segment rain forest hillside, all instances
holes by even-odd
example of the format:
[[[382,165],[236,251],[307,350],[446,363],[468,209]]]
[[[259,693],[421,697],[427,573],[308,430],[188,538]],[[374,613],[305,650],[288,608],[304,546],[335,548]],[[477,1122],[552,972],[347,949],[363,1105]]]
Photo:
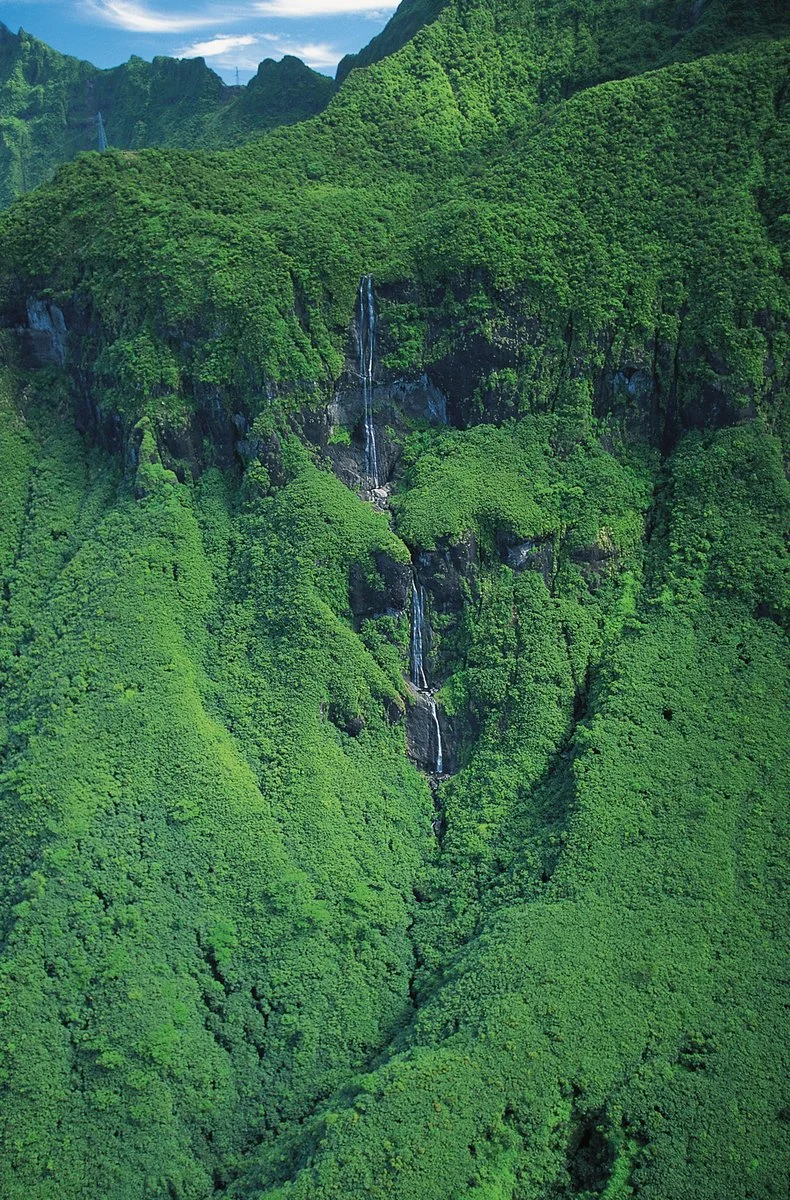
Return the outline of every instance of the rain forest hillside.
[[[317,116],[224,151],[153,148],[83,154],[0,214],[0,1192],[7,1200],[472,1200],[783,1200],[788,1190],[787,934],[788,658],[788,208],[790,23],[779,0],[462,0],[443,7],[408,0]]]

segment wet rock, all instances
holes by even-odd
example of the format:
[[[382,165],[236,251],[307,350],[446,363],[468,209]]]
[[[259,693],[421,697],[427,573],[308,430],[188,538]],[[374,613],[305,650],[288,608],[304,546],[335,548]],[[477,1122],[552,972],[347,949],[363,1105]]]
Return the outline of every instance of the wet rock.
[[[441,541],[435,550],[420,552],[417,559],[417,573],[419,581],[429,594],[432,608],[443,614],[460,614],[470,594],[474,597],[476,593],[479,558],[477,542],[474,534],[470,533],[455,543]]]
[[[439,745],[436,725],[438,720],[442,738],[442,758],[446,759],[445,737],[442,714],[437,705],[435,719],[431,694],[412,689],[407,710],[406,727],[407,746],[409,757],[426,773],[436,773]],[[447,770],[446,760],[442,767]]]
[[[514,543],[504,538],[500,543],[500,553],[503,561],[514,571],[534,570],[540,572],[547,586],[551,587],[554,565],[554,551],[553,542],[549,539],[529,539]]]
[[[375,551],[374,560],[378,578],[369,579],[360,564],[353,563],[349,579],[349,604],[354,615],[359,618],[387,614],[400,614],[407,605],[411,584],[411,571],[408,563],[398,562],[382,551]]]
[[[403,439],[418,422],[426,421],[435,424],[445,424],[447,420],[447,402],[444,396],[425,375],[416,380],[399,379],[389,383],[373,384],[371,402],[380,480],[387,480],[392,476],[400,456]],[[336,474],[349,486],[356,489],[363,489],[366,483],[364,465],[364,406],[361,386],[352,382],[349,387],[348,374],[326,410],[326,426],[324,434],[324,450]]]
[[[437,424],[447,424],[447,399],[424,373],[417,379],[396,379],[392,381],[374,383],[372,394],[372,409],[374,418],[380,419],[381,423],[426,421]],[[327,410],[327,418],[332,429],[354,430],[364,418],[364,408],[362,390],[358,383],[349,382],[347,374],[344,384],[339,388]]]
[[[476,539],[472,533],[455,543],[441,542],[435,550],[418,552],[415,561],[415,577],[425,593],[424,668],[430,682],[446,679],[458,665],[454,658],[454,649],[466,604],[477,600],[479,559]],[[438,627],[442,637],[434,640],[432,624],[435,618],[441,618]]]
[[[388,510],[389,505],[390,489],[390,485],[385,485],[372,489],[370,496],[371,501],[376,507],[382,511]]]

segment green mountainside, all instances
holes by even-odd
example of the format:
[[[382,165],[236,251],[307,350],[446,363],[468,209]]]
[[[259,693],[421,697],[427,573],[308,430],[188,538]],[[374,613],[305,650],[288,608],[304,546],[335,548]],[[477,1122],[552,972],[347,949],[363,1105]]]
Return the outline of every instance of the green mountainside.
[[[779,0],[459,0],[446,6],[406,2],[317,117],[223,152],[154,148],[83,154],[0,215],[0,1140],[0,1196],[9,1200],[357,1200],[783,1200],[788,1188],[787,940],[788,652],[788,183],[790,23]],[[272,114],[266,63],[246,92]]]
[[[299,122],[322,110],[332,94],[334,83],[289,55],[278,63],[268,59],[261,63],[257,74],[246,88],[227,87],[202,59],[180,60],[158,57],[150,63],[134,56],[124,65],[104,71],[56,51],[24,32],[15,35],[0,22],[0,207],[51,177],[57,167],[83,151],[97,148],[97,114],[101,112],[110,144],[123,150],[152,145],[203,147],[234,145],[277,125]]]

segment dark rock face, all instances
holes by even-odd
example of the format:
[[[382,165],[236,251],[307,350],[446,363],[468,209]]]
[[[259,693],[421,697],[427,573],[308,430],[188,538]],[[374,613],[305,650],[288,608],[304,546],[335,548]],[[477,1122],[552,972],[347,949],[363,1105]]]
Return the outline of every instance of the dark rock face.
[[[443,614],[457,614],[462,611],[469,592],[475,594],[479,559],[477,542],[474,534],[470,533],[455,543],[441,542],[434,551],[420,551],[417,563],[418,579],[430,594],[432,608]]]
[[[422,692],[413,691],[407,711],[406,729],[408,753],[411,759],[427,772],[433,771],[436,763],[437,749],[434,723],[428,698]]]
[[[27,331],[28,345],[33,359],[39,366],[65,366],[68,333],[64,314],[56,304],[30,297],[27,301]]]
[[[358,618],[387,614],[400,614],[405,609],[408,601],[411,584],[411,572],[408,564],[397,562],[381,551],[377,551],[374,555],[375,564],[379,579],[373,582],[366,577],[358,563],[352,565],[349,582],[349,601],[352,612]]]
[[[460,741],[457,719],[448,716],[438,703],[435,709],[436,721],[431,706],[432,694],[411,688],[409,694],[406,715],[406,726],[407,748],[409,756],[421,770],[430,775],[437,775],[438,739],[436,725],[438,720],[442,743],[442,776],[455,773],[459,768],[459,757],[458,748]]]
[[[598,588],[609,573],[611,561],[615,558],[615,548],[604,545],[594,545],[575,548],[570,551],[570,560],[577,565],[590,590],[594,591]]]
[[[442,765],[442,774],[449,773],[452,768],[452,756],[450,750],[446,724],[440,707],[436,705],[429,693],[412,689],[407,710],[406,724],[407,747],[410,758],[427,774],[436,774],[439,755],[439,732],[437,732],[437,721],[441,735]]]
[[[425,642],[425,670],[430,682],[446,679],[458,665],[454,660],[454,647],[466,604],[476,600],[479,559],[477,543],[474,534],[469,534],[455,543],[441,542],[435,550],[418,552],[414,566],[418,583],[424,588],[427,596]],[[432,635],[431,616],[441,618],[441,637],[436,644]]]
[[[401,442],[416,422],[426,421],[435,424],[447,424],[447,400],[425,374],[416,379],[375,383],[372,392],[372,405],[380,479],[385,480],[391,477],[399,460]],[[342,387],[338,389],[326,411],[326,428],[323,439],[325,450],[336,474],[350,487],[360,488],[365,484],[364,471],[364,408],[361,388],[348,378],[351,373],[347,368]],[[351,437],[348,444],[331,441],[341,430]]]
[[[397,466],[404,437],[419,423],[446,424],[448,420],[448,404],[446,396],[425,372],[402,377],[383,365],[388,351],[394,349],[385,323],[379,319],[377,294],[374,281],[373,312],[374,325],[370,399],[375,435],[379,480],[382,484],[391,478]],[[335,472],[349,487],[363,490],[368,482],[365,477],[364,460],[365,433],[364,426],[365,411],[360,364],[362,347],[368,343],[360,326],[360,313],[358,304],[351,315],[346,338],[345,364],[331,400],[325,408],[323,430],[319,431],[317,441],[329,459]]]
[[[375,381],[373,393],[373,412],[384,420],[396,419],[423,420],[439,424],[447,424],[447,399],[424,373],[417,379],[396,379],[389,382]],[[360,386],[349,385],[347,379],[336,393],[327,413],[331,427],[342,426],[348,428],[356,427],[363,420],[363,400]]]
[[[551,589],[554,565],[554,548],[552,540],[539,540],[527,539],[521,542],[515,542],[503,536],[499,541],[500,554],[504,562],[514,571],[533,570],[540,572],[548,588]]]

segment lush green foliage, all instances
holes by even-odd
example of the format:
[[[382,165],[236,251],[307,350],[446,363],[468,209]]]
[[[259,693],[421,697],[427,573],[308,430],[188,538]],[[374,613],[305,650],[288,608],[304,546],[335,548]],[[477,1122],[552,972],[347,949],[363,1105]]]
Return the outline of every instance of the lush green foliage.
[[[67,422],[10,400],[5,380],[3,430],[14,466],[6,513],[14,552],[6,555],[2,654],[4,963],[3,970],[3,1196],[48,1195],[52,1185],[70,1195],[160,1195],[168,1178],[183,1195],[202,1195],[235,1164],[239,1151],[301,1115],[383,1046],[407,1014],[412,952],[406,934],[412,877],[430,836],[427,788],[402,756],[402,736],[387,723],[386,708],[401,704],[397,686],[346,623],[348,567],[379,550],[403,554],[382,520],[295,450],[293,481],[269,498],[251,481],[246,506],[236,512],[221,478],[209,474],[194,493],[146,463],[144,499],[137,502],[102,455],[86,453]],[[344,731],[353,717],[361,718],[357,737]],[[92,1130],[79,1133],[89,1111]]]
[[[340,83],[348,75],[351,70],[370,65],[396,52],[409,42],[424,26],[432,22],[447,5],[448,0],[402,0],[392,19],[388,22],[383,31],[377,35],[358,53],[345,56],[338,65],[337,78]]]
[[[780,1200],[786,1193],[787,1067],[782,1028],[786,958],[787,645],[789,488],[781,464],[786,431],[787,45],[779,3],[600,0],[463,0],[445,7],[410,2],[320,117],[222,155],[161,150],[83,156],[11,209],[0,223],[0,314],[13,328],[32,293],[61,305],[71,330],[66,371],[21,369],[11,332],[0,333],[0,900],[0,1193],[9,1200],[204,1200],[224,1194],[243,1200],[594,1200]],[[389,520],[328,470],[355,455],[353,421],[330,426],[320,404],[356,366],[348,330],[360,274],[375,272],[383,376],[427,374],[448,392],[451,428],[408,420],[387,433],[395,463]],[[437,683],[452,774],[430,787],[406,756],[409,563],[426,586],[431,681]],[[73,404],[100,436],[116,413],[122,452],[114,457],[74,432]]]

